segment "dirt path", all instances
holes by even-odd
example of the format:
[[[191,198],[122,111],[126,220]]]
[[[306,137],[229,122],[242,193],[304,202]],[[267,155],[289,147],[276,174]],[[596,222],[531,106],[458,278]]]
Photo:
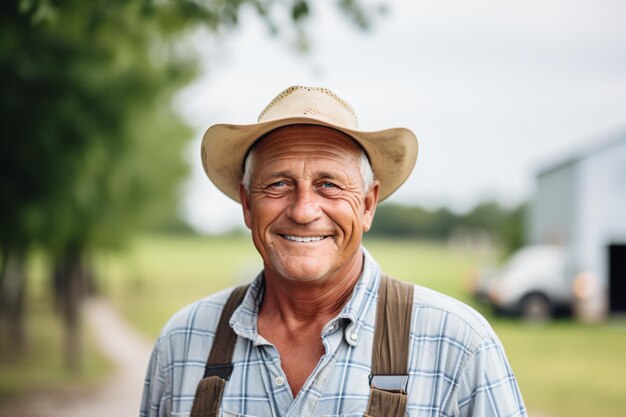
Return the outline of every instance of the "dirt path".
[[[0,416],[18,415],[22,417],[115,417],[138,416],[145,371],[151,348],[150,342],[140,335],[125,322],[106,300],[97,299],[88,301],[85,307],[85,320],[94,333],[102,352],[116,365],[116,369],[110,377],[94,389],[78,390],[74,393],[38,393],[24,397],[10,405],[10,410],[0,409]]]

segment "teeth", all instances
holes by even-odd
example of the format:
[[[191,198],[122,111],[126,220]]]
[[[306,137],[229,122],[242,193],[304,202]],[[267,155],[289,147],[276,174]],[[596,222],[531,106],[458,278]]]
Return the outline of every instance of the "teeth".
[[[281,235],[286,239],[292,241],[304,243],[320,241],[320,240],[324,239],[324,236],[310,237],[303,237],[288,235]]]

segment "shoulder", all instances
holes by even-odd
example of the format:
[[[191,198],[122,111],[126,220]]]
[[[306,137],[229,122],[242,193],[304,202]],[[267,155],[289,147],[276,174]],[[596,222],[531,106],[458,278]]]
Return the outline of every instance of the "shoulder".
[[[473,308],[462,302],[449,296],[428,288],[417,285],[415,285],[414,296],[414,307],[422,309],[426,313],[437,315],[445,315],[456,322],[460,325],[466,326],[478,334],[485,335],[492,330],[487,320],[478,312]]]
[[[482,315],[469,306],[455,299],[427,288],[415,286],[411,337],[412,343],[410,361],[410,373],[417,375],[430,374],[443,376],[445,389],[435,393],[427,392],[432,397],[424,398],[425,402],[438,394],[446,412],[441,415],[467,415],[498,416],[509,415],[526,416],[523,400],[501,343],[490,325]],[[422,396],[420,385],[415,382],[416,397]]]
[[[157,345],[170,347],[174,345],[181,348],[181,344],[189,343],[190,335],[202,336],[206,338],[212,339],[223,307],[234,288],[229,288],[192,303],[184,307],[174,314],[168,321],[163,328],[157,341]]]
[[[146,382],[146,389],[161,400],[164,394],[157,391],[170,392],[174,389],[174,384],[182,380],[176,370],[185,364],[202,369],[206,360],[207,348],[212,343],[222,308],[233,288],[230,288],[190,304],[175,313],[164,326],[154,346],[150,361]]]
[[[463,350],[466,355],[472,353],[486,340],[496,339],[495,333],[485,318],[473,308],[460,301],[431,289],[415,285],[412,326],[412,333],[415,339],[425,338],[438,341],[438,343],[445,342],[456,345]]]

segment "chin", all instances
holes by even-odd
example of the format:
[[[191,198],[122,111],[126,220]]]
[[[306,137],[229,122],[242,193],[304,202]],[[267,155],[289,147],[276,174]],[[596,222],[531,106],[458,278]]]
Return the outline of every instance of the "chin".
[[[287,279],[292,281],[305,282],[310,282],[319,280],[323,278],[327,275],[327,271],[315,270],[314,269],[302,268],[293,269],[289,268],[282,268],[277,271],[281,274],[280,275]]]
[[[273,269],[281,276],[291,281],[308,282],[319,280],[325,277],[329,271],[328,265],[320,265],[318,260],[313,259],[311,262],[288,262],[290,263],[277,262],[273,263]]]

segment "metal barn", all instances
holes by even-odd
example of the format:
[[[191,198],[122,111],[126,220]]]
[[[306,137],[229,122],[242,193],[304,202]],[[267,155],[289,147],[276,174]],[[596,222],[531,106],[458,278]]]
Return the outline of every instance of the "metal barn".
[[[555,164],[546,167],[538,172],[535,194],[531,202],[528,235],[531,243],[546,243],[563,245],[566,252],[566,266],[562,284],[571,289],[576,311],[583,319],[596,320],[614,314],[626,314],[626,130],[620,134],[603,141]]]

